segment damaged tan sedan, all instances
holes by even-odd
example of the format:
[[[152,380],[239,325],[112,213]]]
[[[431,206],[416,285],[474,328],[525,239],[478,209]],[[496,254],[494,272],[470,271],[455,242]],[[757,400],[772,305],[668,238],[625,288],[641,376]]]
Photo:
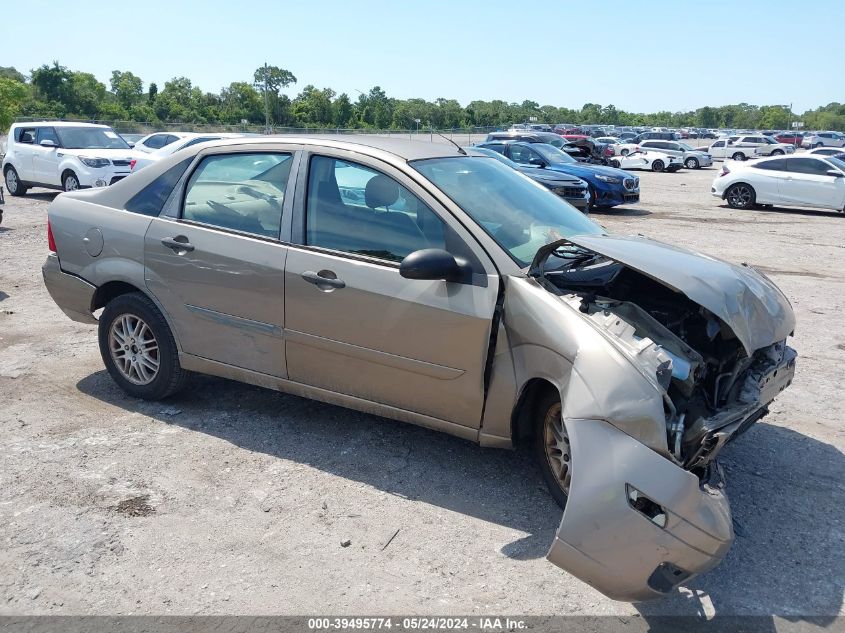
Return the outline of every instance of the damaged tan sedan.
[[[98,324],[101,355],[110,375],[131,396],[163,399],[181,389],[191,371],[222,376],[441,430],[487,446],[507,448],[530,440],[550,491],[565,513],[547,558],[614,599],[635,601],[658,597],[720,562],[733,541],[732,518],[716,458],[722,448],[766,414],[768,405],[793,379],[796,354],[785,342],[795,328],[792,306],[773,283],[756,271],[646,239],[610,235],[556,195],[494,159],[445,144],[367,137],[268,137],[195,144],[111,187],[60,194],[49,207],[49,255],[43,269],[46,286],[59,307],[73,320]]]

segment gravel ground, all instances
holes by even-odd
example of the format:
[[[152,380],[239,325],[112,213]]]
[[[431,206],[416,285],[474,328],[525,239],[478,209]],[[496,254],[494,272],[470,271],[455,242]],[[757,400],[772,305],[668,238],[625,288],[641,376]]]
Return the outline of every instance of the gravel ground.
[[[842,614],[845,579],[845,476],[842,382],[845,343],[842,316],[845,306],[845,219],[838,214],[796,210],[736,212],[708,195],[715,168],[675,174],[642,173],[642,203],[594,216],[611,231],[643,234],[762,268],[783,288],[797,310],[799,367],[794,385],[776,400],[771,415],[723,453],[739,538],[723,564],[662,601],[636,605],[614,602],[543,560],[561,516],[525,451],[495,451],[431,431],[216,378],[196,377],[187,391],[165,403],[147,403],[127,397],[107,378],[97,349],[95,328],[70,322],[50,300],[38,270],[46,255],[46,209],[54,193],[36,192],[20,200],[7,196],[0,233],[0,428],[5,438],[0,449],[0,614],[221,614],[362,613],[669,614],[779,614],[791,617]]]

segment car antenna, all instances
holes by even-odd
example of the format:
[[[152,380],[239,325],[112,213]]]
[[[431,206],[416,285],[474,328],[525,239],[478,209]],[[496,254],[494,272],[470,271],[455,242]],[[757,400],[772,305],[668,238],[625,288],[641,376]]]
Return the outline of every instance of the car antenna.
[[[457,148],[458,152],[462,154],[463,155],[467,155],[467,153],[461,146],[456,143],[451,139],[440,133],[435,131],[436,134],[446,140],[452,144]]]

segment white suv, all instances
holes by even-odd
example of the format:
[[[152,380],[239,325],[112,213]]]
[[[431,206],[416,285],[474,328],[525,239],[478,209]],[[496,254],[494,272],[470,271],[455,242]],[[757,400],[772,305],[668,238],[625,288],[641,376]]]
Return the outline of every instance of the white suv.
[[[818,132],[804,136],[802,147],[812,148],[816,148],[824,146],[835,147],[845,147],[845,135],[838,132]]]
[[[108,126],[82,123],[46,122],[13,123],[9,132],[6,153],[2,163],[2,170],[7,190],[12,196],[24,195],[29,188],[36,186],[70,191],[81,188],[107,186],[129,175],[131,161],[138,156],[121,137]]]

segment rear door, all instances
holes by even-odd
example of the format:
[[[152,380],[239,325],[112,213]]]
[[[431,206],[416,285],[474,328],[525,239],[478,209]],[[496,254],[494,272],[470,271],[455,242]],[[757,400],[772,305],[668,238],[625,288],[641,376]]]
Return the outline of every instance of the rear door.
[[[845,206],[845,178],[832,176],[826,173],[834,168],[823,160],[809,157],[787,158],[787,172],[783,176],[779,185],[781,199],[788,203],[805,206],[816,206],[839,210]]]
[[[16,142],[14,154],[15,156],[14,165],[18,172],[18,177],[20,181],[37,182],[33,166],[35,141],[37,131],[35,127],[26,127],[16,130]]]
[[[165,214],[152,220],[145,238],[145,279],[148,287],[168,313],[183,352],[199,357],[274,376],[286,377],[283,331],[284,323],[284,268],[288,247],[279,239],[283,212],[292,203],[286,196],[296,150],[292,149],[202,152],[192,168],[169,215]]]
[[[499,282],[494,267],[466,230],[425,190],[398,169],[377,159],[346,151],[326,149],[302,159],[293,218],[292,241],[285,269],[285,324],[289,378],[294,381],[475,429],[479,428],[484,398],[484,370]],[[469,261],[474,274],[468,283],[406,279],[399,274],[399,262],[412,251],[437,247]]]

